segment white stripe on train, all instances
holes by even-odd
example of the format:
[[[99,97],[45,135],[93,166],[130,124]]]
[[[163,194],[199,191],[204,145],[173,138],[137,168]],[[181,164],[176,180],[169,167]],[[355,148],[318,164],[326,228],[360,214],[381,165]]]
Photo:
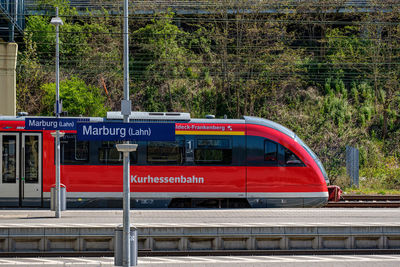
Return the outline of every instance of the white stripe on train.
[[[328,192],[289,192],[271,193],[253,192],[249,193],[237,192],[131,192],[131,198],[152,198],[156,199],[165,198],[328,198]],[[67,197],[70,198],[122,198],[122,192],[68,192],[67,188]],[[43,192],[43,197],[47,198],[51,197],[49,192]]]

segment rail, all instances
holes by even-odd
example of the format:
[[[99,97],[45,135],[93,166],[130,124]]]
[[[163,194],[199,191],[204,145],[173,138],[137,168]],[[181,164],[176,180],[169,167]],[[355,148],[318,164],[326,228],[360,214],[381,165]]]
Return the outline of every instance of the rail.
[[[400,208],[400,195],[342,195],[341,201],[337,202],[330,202],[324,207],[331,208]]]
[[[400,201],[400,195],[342,195],[343,200],[348,201]]]

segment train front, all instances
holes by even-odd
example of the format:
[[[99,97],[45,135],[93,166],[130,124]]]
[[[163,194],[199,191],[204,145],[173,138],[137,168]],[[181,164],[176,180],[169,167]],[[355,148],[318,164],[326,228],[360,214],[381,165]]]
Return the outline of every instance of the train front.
[[[328,200],[328,191],[327,186],[329,182],[328,176],[320,160],[312,150],[295,134],[290,130],[279,124],[269,120],[252,117],[244,117],[246,122],[247,150],[247,193],[249,204],[253,207],[274,207],[278,208],[289,207],[319,207],[325,205]]]

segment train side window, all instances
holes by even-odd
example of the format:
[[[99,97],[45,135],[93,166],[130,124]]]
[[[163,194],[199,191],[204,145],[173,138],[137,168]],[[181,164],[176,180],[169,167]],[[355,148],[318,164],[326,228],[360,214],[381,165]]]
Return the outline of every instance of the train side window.
[[[230,139],[197,139],[197,147],[194,152],[194,158],[195,164],[200,165],[205,165],[209,164],[212,165],[228,165],[232,164],[232,149],[230,145]]]
[[[103,141],[100,146],[98,150],[98,152],[99,162],[103,164],[111,164],[109,165],[118,164],[122,164],[123,162],[123,153],[117,150],[115,145],[123,142],[107,141]],[[130,163],[133,164],[137,162],[137,152],[135,151],[130,153]]]
[[[278,144],[274,142],[269,140],[265,140],[264,145],[264,161],[268,164],[276,165],[278,161]]]
[[[282,148],[284,148],[285,166],[305,166],[303,162],[291,151],[285,147]]]
[[[147,163],[155,165],[182,165],[184,162],[184,155],[185,147],[184,140],[179,140],[175,141],[164,141],[162,142],[158,141],[154,141],[148,142],[147,147]]]
[[[89,162],[89,142],[85,141],[80,141],[76,140],[76,135],[74,134],[65,134],[60,140],[61,148],[60,152],[61,156],[60,160],[62,164],[80,163],[81,164],[87,162]]]

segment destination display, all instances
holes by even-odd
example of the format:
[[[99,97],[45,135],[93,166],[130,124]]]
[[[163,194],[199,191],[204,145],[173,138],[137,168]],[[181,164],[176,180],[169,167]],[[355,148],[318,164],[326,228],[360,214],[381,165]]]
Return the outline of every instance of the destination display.
[[[28,130],[65,130],[63,131],[72,130],[76,130],[77,124],[79,122],[85,122],[90,120],[87,118],[78,118],[80,119],[74,118],[25,118],[25,129]]]
[[[77,139],[81,141],[157,141],[175,141],[175,123],[77,123]]]
[[[204,123],[176,123],[176,134],[179,135],[245,135],[245,126],[241,124],[236,124],[220,123],[216,124]]]

